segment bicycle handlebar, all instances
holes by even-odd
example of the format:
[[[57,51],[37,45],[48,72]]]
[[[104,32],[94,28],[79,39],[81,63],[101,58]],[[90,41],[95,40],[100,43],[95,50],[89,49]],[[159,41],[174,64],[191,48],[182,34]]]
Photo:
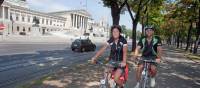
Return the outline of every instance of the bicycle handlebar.
[[[151,63],[158,63],[154,60],[148,60],[138,59],[144,62]]]
[[[121,67],[121,63],[117,62],[110,61],[109,64],[104,64],[104,63],[100,61],[96,61],[96,63],[107,67],[113,67],[111,68],[116,67]]]

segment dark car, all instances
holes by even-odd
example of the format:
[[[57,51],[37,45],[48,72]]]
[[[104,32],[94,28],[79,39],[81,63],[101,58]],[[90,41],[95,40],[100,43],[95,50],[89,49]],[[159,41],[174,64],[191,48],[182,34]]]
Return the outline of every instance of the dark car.
[[[77,51],[81,52],[88,51],[95,51],[96,47],[96,45],[95,44],[90,41],[92,40],[86,39],[77,39],[73,42],[72,43],[71,47],[72,51]]]
[[[26,33],[25,32],[21,32],[18,34],[22,35],[26,35]]]

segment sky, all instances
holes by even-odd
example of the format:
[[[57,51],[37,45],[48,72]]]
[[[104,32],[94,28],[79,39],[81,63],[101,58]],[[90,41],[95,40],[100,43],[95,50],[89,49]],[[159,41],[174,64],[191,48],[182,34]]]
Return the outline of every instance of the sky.
[[[92,17],[95,21],[99,21],[102,18],[106,18],[109,23],[110,26],[112,23],[111,11],[110,8],[106,7],[104,7],[102,1],[100,0],[27,0],[28,3],[30,8],[37,11],[45,12],[49,12],[60,11],[67,10],[82,9],[86,9],[92,16]],[[125,14],[121,14],[120,21],[120,25],[124,25],[128,28],[131,29],[132,27],[132,22],[129,14],[127,13],[129,12],[125,12]],[[137,28],[137,29],[141,29],[141,25],[140,24]]]

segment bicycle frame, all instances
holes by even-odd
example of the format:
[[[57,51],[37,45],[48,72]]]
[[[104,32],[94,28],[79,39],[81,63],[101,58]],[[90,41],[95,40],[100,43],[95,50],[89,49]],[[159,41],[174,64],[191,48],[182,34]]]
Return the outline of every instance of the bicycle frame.
[[[104,64],[100,62],[96,62],[98,63],[99,63],[99,64],[104,66],[105,70],[107,70],[107,71],[104,72],[104,77],[103,75],[104,78],[100,80],[100,88],[118,88],[118,86],[115,82],[113,78],[112,80],[112,74],[113,76],[112,72],[110,72],[110,69],[115,67],[112,66],[107,64]],[[109,70],[108,70],[108,69],[109,69]]]
[[[141,83],[140,81],[141,85],[142,83],[141,88],[144,88],[149,87],[148,83],[149,85],[149,80],[150,74],[149,76],[150,63],[155,63],[155,61],[151,60],[141,60],[144,62],[144,66],[141,77]]]

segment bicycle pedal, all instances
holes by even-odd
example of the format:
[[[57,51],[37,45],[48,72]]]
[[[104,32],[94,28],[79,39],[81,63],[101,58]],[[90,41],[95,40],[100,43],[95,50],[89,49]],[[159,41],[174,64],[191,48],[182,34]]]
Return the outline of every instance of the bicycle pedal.
[[[106,82],[103,78],[102,80],[100,80],[101,85],[102,84],[106,84]]]

